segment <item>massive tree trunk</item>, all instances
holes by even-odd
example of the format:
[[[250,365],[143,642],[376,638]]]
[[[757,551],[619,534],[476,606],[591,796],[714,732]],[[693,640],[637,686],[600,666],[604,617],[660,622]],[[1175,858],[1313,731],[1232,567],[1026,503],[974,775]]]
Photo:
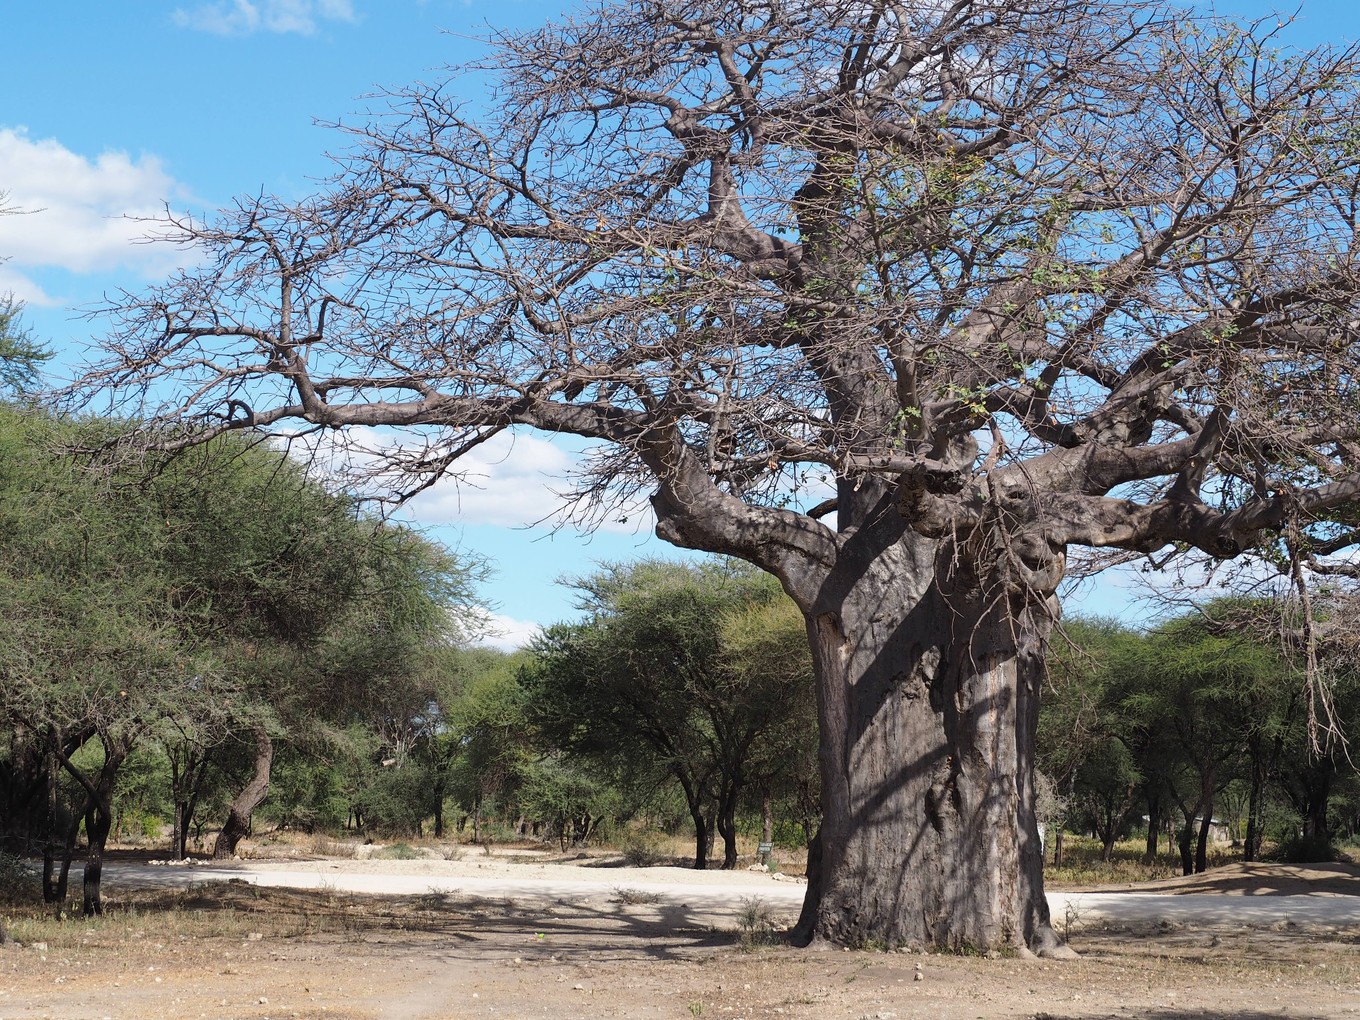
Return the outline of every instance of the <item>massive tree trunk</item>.
[[[212,854],[213,859],[232,858],[241,839],[250,833],[252,813],[264,800],[269,788],[274,750],[272,740],[263,724],[259,724],[253,730],[256,752],[253,772],[250,781],[231,803],[227,818],[215,842]]]
[[[1067,956],[1051,928],[1042,883],[1042,854],[1034,809],[1034,746],[1044,653],[1052,621],[1046,599],[998,570],[979,578],[958,548],[908,535],[888,545],[867,540],[845,546],[807,619],[818,679],[824,813],[818,853],[810,855],[809,889],[795,937],[853,945],[936,946],[955,950],[1021,948]]]

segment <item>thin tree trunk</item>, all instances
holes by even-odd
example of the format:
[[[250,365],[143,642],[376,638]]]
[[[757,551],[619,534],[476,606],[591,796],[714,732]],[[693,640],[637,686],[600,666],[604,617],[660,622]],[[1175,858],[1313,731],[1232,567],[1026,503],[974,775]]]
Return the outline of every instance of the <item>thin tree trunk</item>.
[[[188,836],[211,762],[210,755],[206,752],[201,755],[186,754],[182,761],[178,755],[171,755],[173,815],[173,831],[172,836],[174,852],[180,860],[186,858]]]
[[[774,829],[773,806],[772,795],[767,787],[762,791],[761,802],[762,826],[761,845],[772,846]],[[760,855],[760,863],[769,867],[771,854],[767,851]]]
[[[82,899],[82,913],[85,918],[103,914],[101,890],[102,868],[106,845],[113,821],[113,801],[117,772],[133,747],[129,738],[104,738],[103,740],[105,753],[104,763],[93,784],[86,784],[89,795],[85,817],[87,841],[87,856],[83,876]]]
[[[1145,846],[1144,863],[1150,864],[1154,862],[1158,854],[1162,806],[1162,797],[1159,793],[1155,793],[1149,788],[1146,792],[1146,798],[1145,802],[1148,810],[1148,815]]]
[[[1211,765],[1203,771],[1199,810],[1201,821],[1195,852],[1195,873],[1200,874],[1207,870],[1207,843],[1212,824],[1212,817],[1215,804],[1215,795],[1217,784],[1217,766]]]
[[[716,821],[717,828],[722,837],[724,845],[724,854],[722,870],[735,870],[738,859],[737,835],[735,818],[738,800],[740,796],[740,786],[734,783],[729,783],[724,790],[718,806]]]
[[[1201,818],[1196,848],[1195,859],[1195,874],[1201,874],[1207,871],[1207,847],[1208,839],[1212,826],[1212,801]]]
[[[86,917],[103,915],[101,893],[102,867],[106,844],[112,823],[111,805],[107,803],[100,804],[92,800],[86,814],[86,827],[88,846],[82,886],[82,914]]]
[[[77,815],[69,820],[64,832],[59,874],[54,878],[56,859],[55,847],[50,843],[44,846],[43,889],[43,898],[45,903],[56,904],[59,914],[66,902],[69,885],[69,872],[75,853],[75,845],[82,819]]]
[[[1194,836],[1194,820],[1198,812],[1198,808],[1192,809],[1182,807],[1183,821],[1177,840],[1177,846],[1184,876],[1194,874],[1194,858],[1192,847]]]
[[[685,797],[687,807],[695,828],[695,849],[693,870],[706,870],[711,844],[711,835],[705,812],[700,789],[690,778],[687,773],[676,771],[671,772],[680,784]]]
[[[1267,776],[1267,765],[1263,739],[1258,734],[1250,741],[1249,748],[1250,772],[1246,831],[1243,847],[1243,859],[1247,862],[1253,862],[1259,859],[1263,838],[1262,817]]]
[[[213,859],[225,859],[234,856],[240,840],[250,833],[253,812],[264,801],[269,789],[274,749],[271,738],[263,724],[258,724],[253,731],[256,752],[252,779],[231,803],[227,818],[215,842],[212,854]]]
[[[55,755],[49,756],[48,775],[48,831],[43,854],[43,899],[46,904],[56,904],[59,914],[67,899],[69,884],[69,874],[83,813],[67,813],[62,810],[57,797],[57,770],[60,766]],[[61,831],[62,849],[59,874],[54,878],[57,854],[54,841],[59,827]]]
[[[132,737],[126,734],[117,737],[102,731],[99,735],[103,747],[104,759],[97,774],[92,777],[73,762],[71,756],[85,741],[72,743],[69,748],[58,745],[53,748],[63,767],[84,789],[86,796],[84,817],[87,840],[87,853],[83,879],[82,914],[87,917],[102,914],[101,884],[103,856],[113,820],[112,804],[118,770],[132,749]],[[73,842],[78,822],[73,822],[69,842]],[[64,866],[61,883],[63,900],[66,871]]]
[[[1326,841],[1330,836],[1328,821],[1328,812],[1332,774],[1320,768],[1306,769],[1303,779],[1305,787],[1303,821],[1303,835],[1311,840]]]
[[[702,809],[691,808],[691,816],[695,826],[695,850],[693,870],[707,870],[708,853],[711,842],[707,819]]]

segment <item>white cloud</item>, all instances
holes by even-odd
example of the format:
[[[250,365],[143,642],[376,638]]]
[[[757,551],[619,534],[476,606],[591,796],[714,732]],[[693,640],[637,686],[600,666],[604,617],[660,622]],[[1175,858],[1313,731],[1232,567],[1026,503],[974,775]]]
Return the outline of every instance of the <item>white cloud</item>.
[[[29,277],[10,266],[0,264],[0,297],[11,296],[28,306],[35,308],[60,306],[61,302],[53,298],[38,284]]]
[[[542,630],[541,625],[535,622],[519,620],[505,615],[492,613],[488,615],[488,625],[486,631],[476,643],[480,645],[496,648],[506,651],[513,651],[527,646]]]
[[[413,498],[404,513],[422,526],[487,525],[512,528],[567,525],[571,520],[570,493],[582,466],[579,456],[559,443],[528,432],[503,431],[459,459],[455,476],[448,477]],[[396,430],[352,428],[340,433],[313,435],[294,444],[297,454],[316,449],[314,461],[333,477],[369,476],[371,486],[381,491],[388,484],[399,484],[383,472],[384,457],[404,449],[411,452],[418,448],[409,435]],[[644,501],[613,509],[603,520],[591,522],[597,530],[622,534],[648,533],[654,520],[650,506]]]
[[[519,527],[537,524],[558,525],[567,523],[571,516],[569,494],[573,485],[572,475],[580,470],[579,458],[553,442],[531,433],[518,434],[502,433],[459,460],[459,479],[446,479],[412,500],[409,512],[422,523],[433,525],[457,523]],[[650,506],[644,503],[616,509],[596,524],[600,531],[627,533],[650,529],[653,520]]]
[[[20,296],[36,304],[49,303],[23,271],[41,267],[55,267],[78,273],[116,269],[134,269],[157,276],[181,260],[183,254],[168,246],[139,243],[150,233],[150,225],[136,220],[162,215],[166,203],[182,197],[186,190],[171,177],[153,155],[135,159],[122,151],[107,151],[92,159],[70,150],[54,139],[34,140],[22,129],[0,127],[0,189],[6,193],[6,204],[20,214],[0,216],[0,257],[11,260],[6,268],[12,280],[27,284]]]
[[[314,34],[320,21],[356,22],[356,15],[351,0],[232,0],[228,2],[205,3],[191,9],[177,8],[171,14],[176,26],[223,36],[242,36],[264,31],[278,34],[293,33],[304,35]]]

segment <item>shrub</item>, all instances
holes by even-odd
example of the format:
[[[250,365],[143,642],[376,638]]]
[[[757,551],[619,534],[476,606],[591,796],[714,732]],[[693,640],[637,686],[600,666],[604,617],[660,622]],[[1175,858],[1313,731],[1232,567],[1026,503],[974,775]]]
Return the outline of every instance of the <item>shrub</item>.
[[[1281,842],[1273,856],[1280,861],[1292,864],[1330,862],[1335,859],[1336,849],[1326,836],[1312,835],[1291,835]]]

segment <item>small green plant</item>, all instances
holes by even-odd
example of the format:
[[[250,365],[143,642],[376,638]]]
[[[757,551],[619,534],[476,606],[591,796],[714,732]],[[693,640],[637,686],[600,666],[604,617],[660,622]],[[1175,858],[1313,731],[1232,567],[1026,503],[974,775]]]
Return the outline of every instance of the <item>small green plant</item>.
[[[742,898],[737,918],[737,926],[740,946],[746,951],[760,945],[768,945],[776,942],[779,934],[779,926],[768,904],[758,897]]]
[[[702,1000],[697,999],[689,1001],[688,1008],[692,1016],[697,1017],[701,1016],[704,1011],[704,1005]]]
[[[421,851],[404,842],[399,842],[384,849],[374,856],[382,859],[397,860],[414,860],[421,859],[425,856]]]
[[[620,844],[619,849],[628,865],[634,867],[654,867],[668,862],[668,856],[661,851],[659,836],[654,832],[643,830],[630,832]]]
[[[617,902],[628,905],[647,904],[659,903],[660,897],[658,893],[636,889],[619,887],[614,890],[614,895]]]
[[[1076,898],[1068,898],[1064,907],[1063,937],[1065,942],[1070,939],[1073,928],[1079,925],[1082,914],[1082,904]]]

